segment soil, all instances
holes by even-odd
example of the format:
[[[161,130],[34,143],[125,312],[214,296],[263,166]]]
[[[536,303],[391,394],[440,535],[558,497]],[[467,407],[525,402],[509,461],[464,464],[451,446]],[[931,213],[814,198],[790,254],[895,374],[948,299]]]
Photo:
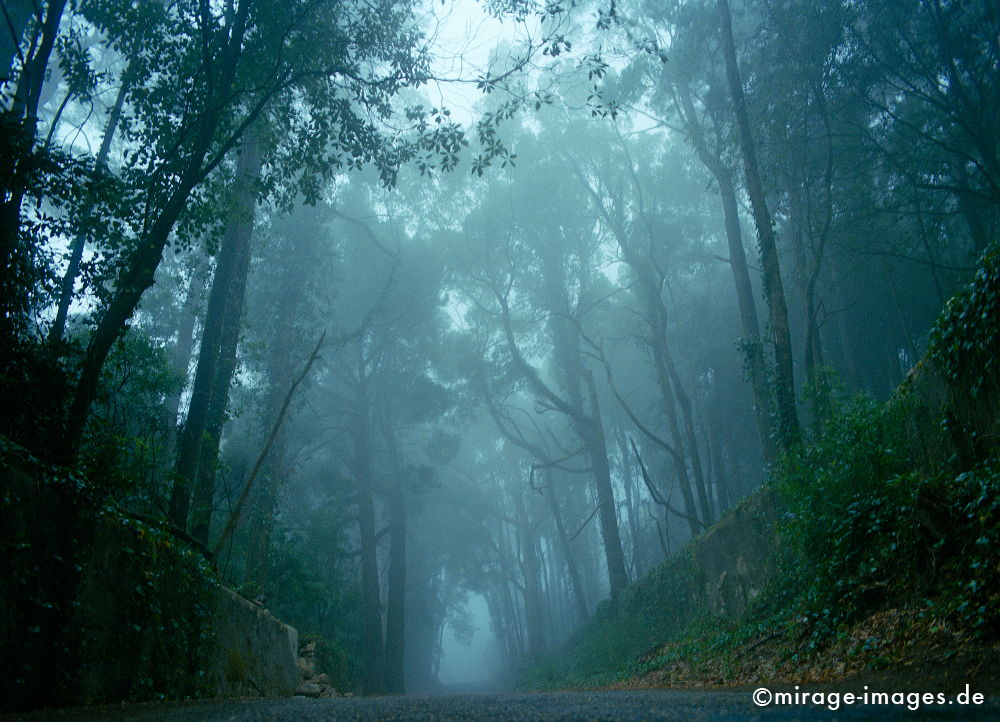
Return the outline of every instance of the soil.
[[[907,691],[958,693],[968,684],[972,691],[995,697],[1000,696],[1000,643],[973,638],[932,620],[923,609],[879,611],[854,627],[836,642],[817,652],[806,652],[806,636],[796,629],[763,636],[738,648],[717,652],[691,652],[690,648],[665,666],[616,684],[612,688],[627,689],[700,688],[749,688],[766,685],[776,690],[801,686],[810,690],[863,691],[866,685],[872,691]],[[668,644],[659,648],[652,657],[684,649],[680,644]]]

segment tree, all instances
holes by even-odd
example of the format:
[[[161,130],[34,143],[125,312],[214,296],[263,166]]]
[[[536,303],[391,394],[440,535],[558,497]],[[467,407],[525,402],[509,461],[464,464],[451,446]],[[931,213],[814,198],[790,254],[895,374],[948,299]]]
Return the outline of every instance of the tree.
[[[250,126],[280,98],[287,100],[281,125],[285,130],[307,124],[326,130],[309,134],[277,132],[285,143],[263,162],[271,170],[263,186],[273,189],[282,166],[276,159],[296,158],[295,171],[301,178],[312,178],[312,171],[368,162],[380,167],[385,181],[390,183],[399,164],[420,151],[451,153],[457,140],[457,129],[451,124],[440,125],[416,139],[385,140],[379,135],[378,122],[391,112],[387,101],[403,86],[419,83],[426,77],[409,6],[389,4],[376,9],[338,2],[303,3],[295,8],[259,0],[218,8],[191,0],[169,14],[153,3],[125,11],[115,2],[88,5],[87,17],[109,36],[113,48],[130,58],[130,67],[142,81],[132,84],[125,100],[131,112],[121,129],[129,169],[122,175],[137,211],[124,221],[132,227],[136,239],[122,256],[112,296],[99,312],[96,327],[82,361],[74,394],[68,410],[63,457],[70,458],[79,444],[101,366],[148,286],[178,222],[200,224],[193,210],[203,198],[205,180],[213,176]],[[181,117],[165,111],[167,106],[184,108]],[[360,108],[370,109],[375,120],[366,118]],[[371,42],[349,42],[362,34]],[[274,64],[259,62],[263,58],[274,58]]]
[[[695,436],[691,403],[681,381],[668,339],[670,312],[663,296],[668,284],[667,272],[660,260],[657,246],[676,239],[667,239],[664,226],[657,226],[646,206],[645,189],[638,176],[631,156],[619,133],[616,144],[622,152],[617,164],[628,168],[627,179],[616,178],[609,173],[610,162],[596,168],[585,169],[576,161],[574,165],[575,175],[589,194],[591,203],[614,238],[624,263],[636,277],[646,332],[642,339],[651,356],[661,400],[661,409],[668,422],[673,443],[669,443],[643,425],[621,395],[613,392],[632,420],[655,442],[673,457],[685,506],[685,513],[692,537],[711,524],[714,517],[704,476],[698,442]],[[599,349],[610,384],[614,387],[611,369],[602,349]],[[635,201],[630,203],[624,199],[624,188],[630,188]]]
[[[214,469],[236,356],[236,345],[239,338],[251,255],[251,239],[256,209],[256,188],[261,170],[259,150],[251,139],[241,150],[231,206],[233,215],[222,238],[206,312],[189,408],[180,436],[174,485],[170,501],[170,519],[178,529],[187,529],[192,489],[196,492],[192,535],[207,545],[214,493]]]
[[[744,340],[742,344],[746,357],[747,373],[755,404],[755,419],[765,462],[775,462],[777,452],[773,439],[770,410],[772,405],[755,297],[749,273],[743,241],[734,170],[725,161],[726,151],[722,128],[724,112],[719,106],[720,95],[711,84],[701,96],[706,107],[704,117],[700,117],[692,100],[692,95],[687,79],[674,79],[674,106],[690,141],[696,150],[700,161],[712,173],[719,191],[729,252],[729,261],[737,296]],[[710,141],[706,126],[710,122],[714,142]]]
[[[601,292],[590,287],[594,280],[590,254],[594,239],[588,232],[589,219],[573,211],[565,215],[552,215],[543,190],[518,185],[518,215],[510,215],[503,195],[508,178],[495,185],[496,193],[466,223],[466,237],[474,237],[481,244],[491,244],[491,226],[498,223],[510,230],[510,237],[491,256],[470,245],[464,256],[455,259],[490,298],[473,300],[477,305],[491,304],[496,341],[505,346],[505,362],[534,396],[540,410],[553,410],[565,417],[580,445],[579,454],[587,460],[597,498],[598,516],[612,596],[628,583],[597,385],[591,370],[582,363],[578,313],[587,308]],[[539,368],[527,359],[515,328],[515,308],[539,314],[545,319],[543,338],[552,351],[547,370],[556,383],[547,382]],[[572,204],[560,205],[559,209],[571,209]]]
[[[40,99],[46,71],[55,43],[67,0],[53,0],[35,8],[33,16],[36,26],[26,53],[17,52],[19,71],[14,91],[11,95],[9,108],[3,111],[0,122],[8,139],[2,147],[3,152],[0,156],[0,177],[3,183],[3,198],[0,202],[0,270],[3,274],[2,290],[5,296],[16,293],[16,286],[11,286],[14,257],[20,230],[20,207],[38,159],[33,154]],[[13,3],[9,13],[5,7],[4,20],[15,48],[20,42],[24,27],[28,21],[25,8],[18,3]],[[3,58],[7,71],[10,67],[6,53]]]
[[[773,224],[768,208],[757,160],[757,156],[736,55],[728,0],[717,0],[727,81],[739,136],[746,186],[754,216],[770,323],[774,341],[776,370],[775,391],[777,414],[778,436],[783,450],[788,452],[798,444],[800,437],[794,382],[793,359],[787,309]]]

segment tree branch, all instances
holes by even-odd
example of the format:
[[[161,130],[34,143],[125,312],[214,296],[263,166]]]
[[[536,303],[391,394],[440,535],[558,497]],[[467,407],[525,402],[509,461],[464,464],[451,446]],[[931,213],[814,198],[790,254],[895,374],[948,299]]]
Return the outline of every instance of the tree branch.
[[[276,439],[295,391],[305,378],[312,366],[319,357],[319,351],[327,335],[325,329],[302,370],[292,383],[284,400],[264,447],[258,457],[248,479],[220,537],[213,548],[211,554],[213,559],[217,558],[222,548],[232,533],[241,516],[242,510],[265,459]]]

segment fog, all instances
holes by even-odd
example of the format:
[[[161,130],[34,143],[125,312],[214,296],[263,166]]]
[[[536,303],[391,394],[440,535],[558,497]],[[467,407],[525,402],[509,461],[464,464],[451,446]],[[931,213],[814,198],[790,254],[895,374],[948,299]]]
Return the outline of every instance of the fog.
[[[446,625],[441,643],[441,655],[437,678],[444,689],[453,692],[471,692],[498,691],[504,670],[495,634],[491,628],[489,609],[485,598],[478,594],[473,594],[460,613],[468,616],[468,626],[463,626],[463,633],[471,628],[471,636],[459,632],[450,624]]]
[[[225,67],[223,49],[204,62],[140,33],[121,3],[73,9],[61,67],[55,58],[38,107],[38,132],[83,164],[62,191],[41,189],[21,213],[38,252],[6,282],[21,301],[4,317],[26,349],[40,349],[67,382],[48,385],[25,370],[4,433],[101,478],[116,509],[164,522],[210,552],[221,579],[319,643],[318,661],[340,691],[429,693],[512,688],[520,672],[560,646],[598,607],[703,532],[761,485],[782,454],[817,433],[836,404],[860,391],[884,400],[924,352],[928,330],[945,299],[969,276],[998,223],[997,127],[962,97],[997,98],[996,37],[943,66],[928,2],[895,25],[882,20],[894,2],[624,2],[450,2],[375,4],[385,14],[319,15],[294,33],[272,34],[262,9],[245,42],[265,59],[289,36],[288,73],[242,59],[201,90],[201,76]],[[191,39],[199,17],[193,8],[148,19],[171,37]],[[996,10],[951,7],[946,31],[958,37]],[[220,43],[242,26],[220,10],[207,42]],[[76,57],[91,73],[57,71]],[[11,81],[6,107],[20,107]]]

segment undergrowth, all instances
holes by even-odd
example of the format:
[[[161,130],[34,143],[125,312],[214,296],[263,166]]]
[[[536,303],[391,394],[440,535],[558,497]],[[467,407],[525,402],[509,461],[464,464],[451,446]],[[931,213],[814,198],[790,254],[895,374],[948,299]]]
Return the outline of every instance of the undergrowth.
[[[659,670],[675,669],[679,680],[695,678],[710,668],[717,682],[732,681],[746,653],[769,641],[773,659],[794,664],[833,653],[857,657],[872,667],[893,662],[885,636],[930,635],[944,628],[968,641],[994,642],[1000,625],[1000,450],[997,440],[1000,390],[995,367],[1000,350],[1000,248],[995,246],[970,284],[950,300],[932,332],[927,358],[887,405],[865,397],[839,402],[834,394],[824,394],[826,417],[807,444],[785,458],[772,473],[769,484],[778,508],[778,556],[771,585],[739,619],[729,620],[698,614],[698,569],[689,563],[691,548],[632,585],[588,622],[559,651],[524,675],[525,684],[550,687],[602,684]],[[860,633],[868,624],[887,628],[883,635]]]
[[[878,405],[862,398],[831,417],[822,435],[779,471],[775,482],[786,514],[782,529],[784,578],[794,593],[782,612],[803,630],[805,652],[817,651],[836,639],[837,635],[879,609],[925,607],[973,635],[985,636],[996,626],[1000,586],[995,550],[1000,546],[1000,466],[992,455],[965,471],[957,471],[950,460],[932,471],[918,467],[908,458],[901,420],[906,408]]]
[[[212,644],[210,619],[214,612],[213,575],[202,556],[164,530],[129,517],[105,503],[106,493],[84,478],[40,462],[22,448],[0,437],[0,609],[7,633],[0,636],[0,710],[84,702],[137,701],[207,695],[210,691],[203,669]]]

